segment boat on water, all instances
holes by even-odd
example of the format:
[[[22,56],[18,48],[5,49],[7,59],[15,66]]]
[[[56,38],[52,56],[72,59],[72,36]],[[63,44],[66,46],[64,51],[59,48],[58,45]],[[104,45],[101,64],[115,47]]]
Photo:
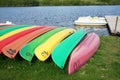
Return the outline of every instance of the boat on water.
[[[96,17],[98,16],[94,17],[88,16],[86,17],[80,17],[76,20],[74,22],[75,25],[84,26],[103,26],[107,24],[107,23],[104,17]]]
[[[13,25],[13,23],[9,21],[6,21],[6,23],[0,23],[0,26],[6,26]]]

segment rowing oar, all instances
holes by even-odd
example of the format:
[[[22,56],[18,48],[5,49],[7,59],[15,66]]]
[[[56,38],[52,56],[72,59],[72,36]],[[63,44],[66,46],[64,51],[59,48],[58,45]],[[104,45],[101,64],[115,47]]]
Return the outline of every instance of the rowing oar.
[[[7,45],[12,42],[25,35],[34,31],[38,29],[42,28],[44,27],[34,27],[36,28],[29,29],[22,32],[16,34],[5,39],[1,41],[0,42],[0,53],[1,55],[2,48],[6,46]]]
[[[41,30],[41,28],[26,35],[20,38],[9,44],[2,49],[3,54],[12,59],[15,58],[15,57],[20,49],[26,44],[32,40],[33,39],[48,31],[53,29],[56,27],[47,27],[43,28]]]

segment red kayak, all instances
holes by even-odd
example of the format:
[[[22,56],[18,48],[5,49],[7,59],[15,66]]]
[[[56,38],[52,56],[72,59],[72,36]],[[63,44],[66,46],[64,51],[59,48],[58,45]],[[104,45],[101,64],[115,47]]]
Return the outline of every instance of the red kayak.
[[[56,27],[44,27],[46,28],[39,29],[28,34],[27,34],[24,36],[14,41],[6,46],[2,49],[3,54],[12,59],[15,58],[15,57],[20,49],[26,44],[32,40],[33,39],[41,35],[46,32],[55,28]]]
[[[41,28],[45,28],[43,27],[39,27],[41,26],[37,27],[23,31],[24,32],[20,32],[16,34],[14,34],[14,35],[7,38],[1,41],[0,42],[0,55],[2,51],[2,48],[6,46],[7,45],[12,42],[25,35],[32,32]]]
[[[78,44],[78,45],[73,51],[70,56],[68,69],[68,73],[71,74],[77,70],[85,64],[94,54],[97,50],[99,46],[100,42],[100,39],[98,35],[94,33],[91,33],[87,35],[83,41]]]

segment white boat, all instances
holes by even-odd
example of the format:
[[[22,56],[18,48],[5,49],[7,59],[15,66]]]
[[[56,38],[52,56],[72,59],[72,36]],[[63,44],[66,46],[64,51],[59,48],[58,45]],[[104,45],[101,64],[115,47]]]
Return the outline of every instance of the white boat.
[[[86,26],[93,26],[91,25],[95,26],[93,25],[98,26],[96,25],[101,26],[108,24],[107,23],[104,17],[94,17],[89,16],[85,17],[79,17],[76,21],[75,19],[75,23],[74,21],[75,25],[78,25],[83,26],[81,25]]]
[[[13,25],[13,23],[9,21],[6,21],[6,23],[0,23],[0,26],[4,26]]]

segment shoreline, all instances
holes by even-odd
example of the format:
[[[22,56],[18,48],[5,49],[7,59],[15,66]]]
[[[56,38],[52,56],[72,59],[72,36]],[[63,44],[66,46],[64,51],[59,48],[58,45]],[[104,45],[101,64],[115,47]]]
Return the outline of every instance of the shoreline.
[[[61,6],[66,7],[71,7],[84,6],[120,6],[120,5],[61,5],[55,6],[57,5],[50,5],[52,6],[48,5],[44,5],[42,6],[0,6],[0,8],[5,7],[63,7]]]

